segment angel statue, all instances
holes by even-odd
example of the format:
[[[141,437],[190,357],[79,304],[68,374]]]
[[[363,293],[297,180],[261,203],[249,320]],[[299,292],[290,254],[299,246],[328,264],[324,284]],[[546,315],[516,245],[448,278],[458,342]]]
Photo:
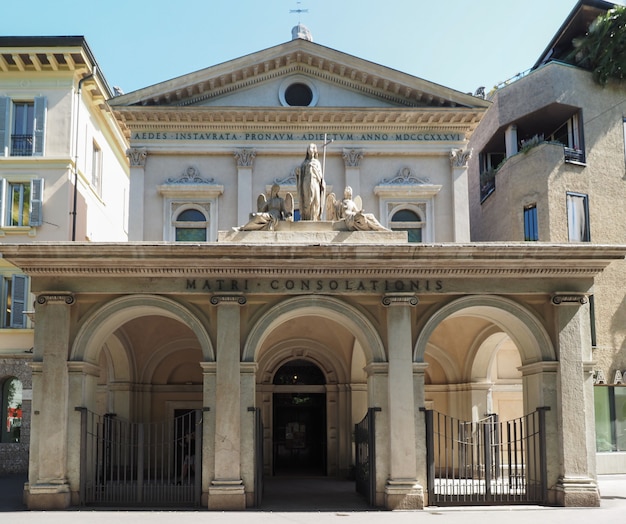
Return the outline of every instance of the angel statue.
[[[352,194],[352,188],[348,185],[344,191],[344,196],[343,200],[338,201],[334,193],[330,193],[326,199],[326,219],[335,222],[339,221],[345,223],[345,229],[352,231],[390,231],[380,224],[373,214],[363,212],[361,199],[358,195],[353,201]]]
[[[257,200],[257,212],[251,214],[251,219],[244,225],[233,229],[237,231],[273,231],[279,221],[292,220],[294,207],[293,196],[288,192],[285,199],[279,196],[280,186],[277,184],[273,184],[271,190],[269,199],[266,199],[265,194],[260,194]]]

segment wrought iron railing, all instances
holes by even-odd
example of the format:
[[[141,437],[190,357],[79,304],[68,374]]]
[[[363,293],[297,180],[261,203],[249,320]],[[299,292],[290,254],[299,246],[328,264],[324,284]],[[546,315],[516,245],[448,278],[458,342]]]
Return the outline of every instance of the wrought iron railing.
[[[33,147],[34,141],[32,135],[11,135],[11,156],[33,156]]]

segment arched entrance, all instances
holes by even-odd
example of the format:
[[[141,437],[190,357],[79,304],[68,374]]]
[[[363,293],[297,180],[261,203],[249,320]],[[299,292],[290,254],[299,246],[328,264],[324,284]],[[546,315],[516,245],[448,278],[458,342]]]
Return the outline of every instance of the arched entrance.
[[[261,411],[265,429],[263,450],[264,462],[263,472],[266,478],[276,478],[284,475],[344,480],[353,478],[354,460],[353,432],[355,423],[363,418],[368,408],[368,378],[365,369],[368,362],[384,360],[384,354],[378,334],[362,311],[338,299],[321,296],[302,296],[287,299],[267,309],[254,325],[244,348],[244,360],[257,361],[256,386],[256,405]]]
[[[461,298],[444,305],[423,325],[415,348],[414,359],[428,363],[425,373],[425,397],[427,434],[431,440],[428,451],[429,472],[428,485],[430,503],[441,504],[529,503],[546,502],[547,486],[546,469],[546,443],[547,428],[546,411],[554,399],[547,397],[542,387],[542,362],[554,362],[555,354],[547,333],[541,322],[525,305],[503,297],[470,296]]]
[[[180,303],[167,298],[141,295],[116,299],[101,306],[82,323],[72,347],[72,359],[90,372],[82,376],[82,387],[73,389],[74,405],[83,407],[75,416],[70,431],[81,450],[80,463],[70,470],[73,482],[80,483],[80,503],[100,505],[200,505],[201,433],[203,379],[201,363],[214,353],[201,319]]]
[[[272,401],[273,407],[272,417],[273,421],[272,433],[273,437],[272,450],[273,475],[277,476],[284,475],[316,476],[325,475],[327,470],[326,419],[326,378],[320,368],[312,362],[304,359],[296,359],[283,364],[274,375],[273,381],[274,389]]]

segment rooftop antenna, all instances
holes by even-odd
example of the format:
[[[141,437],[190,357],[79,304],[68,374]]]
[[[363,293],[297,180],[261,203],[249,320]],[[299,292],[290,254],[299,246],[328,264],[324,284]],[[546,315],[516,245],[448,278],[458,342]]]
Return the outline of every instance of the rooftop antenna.
[[[300,18],[300,14],[304,13],[308,13],[308,9],[303,9],[299,6],[301,6],[301,1],[297,1],[296,4],[297,4],[297,8],[296,9],[292,9],[291,8],[290,13],[297,13],[298,15],[298,23],[299,25],[301,21]]]

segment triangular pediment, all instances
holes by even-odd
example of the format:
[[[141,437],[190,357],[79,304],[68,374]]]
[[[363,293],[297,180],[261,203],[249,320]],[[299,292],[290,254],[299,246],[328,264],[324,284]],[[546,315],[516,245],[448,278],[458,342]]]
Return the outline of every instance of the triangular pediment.
[[[482,109],[488,107],[486,101],[390,68],[361,59],[303,39],[295,39],[286,43],[207,68],[111,99],[110,104],[115,108],[136,106],[169,107],[211,106],[252,108],[280,107],[285,105],[276,94],[288,79],[299,79],[305,83],[309,81],[319,87],[327,96],[321,97],[315,107],[430,108],[465,108]]]

